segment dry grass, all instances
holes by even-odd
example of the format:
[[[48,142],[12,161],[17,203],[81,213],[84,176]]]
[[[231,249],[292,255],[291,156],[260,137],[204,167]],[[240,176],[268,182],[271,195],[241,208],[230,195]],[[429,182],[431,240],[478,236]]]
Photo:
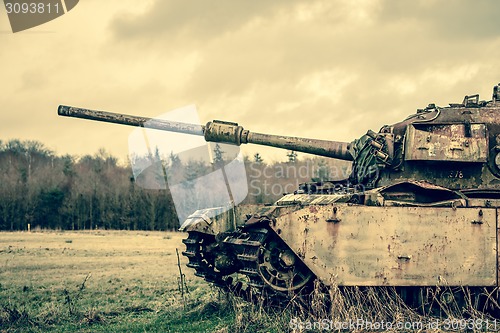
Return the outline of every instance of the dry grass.
[[[7,233],[0,233],[0,261],[2,269],[0,276],[0,281],[9,281],[20,286],[26,285],[31,288],[36,288],[46,285],[60,285],[60,278],[64,276],[64,282],[70,286],[80,283],[88,273],[92,271],[92,280],[90,284],[97,286],[112,282],[116,283],[124,279],[128,281],[143,281],[153,287],[175,278],[177,266],[176,265],[175,248],[183,247],[181,240],[184,235],[179,233],[149,232],[97,231],[75,233],[71,232]]]
[[[272,308],[267,303],[251,304],[231,295],[224,294],[209,286],[185,267],[186,259],[181,255],[182,269],[186,276],[189,293],[183,297],[179,288],[176,249],[185,250],[181,240],[186,235],[178,233],[119,231],[94,231],[90,232],[34,232],[0,233],[0,332],[44,332],[48,330],[56,332],[217,332],[221,333],[338,331],[338,325],[364,319],[365,323],[398,322],[421,325],[412,328],[404,327],[404,331],[442,332],[447,331],[500,331],[500,326],[490,317],[473,309],[471,299],[465,308],[452,302],[437,314],[416,312],[397,299],[396,293],[388,287],[385,292],[372,288],[333,289],[326,291],[317,286],[306,308],[303,301],[294,300],[283,308]],[[366,326],[349,327],[340,331],[367,331]],[[439,303],[441,298],[431,293],[428,301]],[[446,327],[446,320],[458,325]],[[394,327],[388,331],[402,331]],[[461,323],[468,324],[461,330]],[[431,326],[438,323],[440,328]]]
[[[0,332],[7,326],[9,331],[44,331],[49,328],[58,331],[97,331],[123,331],[123,326],[141,332],[162,327],[161,331],[169,331],[169,321],[179,319],[179,325],[183,325],[182,314],[183,302],[189,302],[196,307],[205,300],[210,300],[215,293],[200,279],[195,278],[189,269],[183,267],[191,292],[184,301],[178,289],[178,272],[176,248],[184,249],[181,239],[186,235],[179,233],[120,231],[93,231],[89,232],[28,232],[0,233]],[[181,256],[182,264],[186,263],[185,258]],[[190,325],[185,324],[187,332]]]

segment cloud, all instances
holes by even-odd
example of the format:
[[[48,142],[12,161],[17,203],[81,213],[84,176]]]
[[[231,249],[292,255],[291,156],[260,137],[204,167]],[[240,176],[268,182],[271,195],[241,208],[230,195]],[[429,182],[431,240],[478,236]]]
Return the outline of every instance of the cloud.
[[[500,24],[498,18],[498,14],[500,11],[500,2],[495,0],[478,0],[474,1],[460,0],[439,1],[431,0],[397,1],[385,0],[381,0],[381,5],[378,17],[379,22],[396,23],[400,24],[405,21],[411,21],[425,28],[428,35],[437,36],[448,41],[457,39],[459,40],[482,39],[498,38],[500,31]],[[467,49],[467,44],[462,46]]]
[[[178,87],[186,98],[194,99],[205,117],[238,121],[248,129],[263,132],[349,141],[365,133],[367,129],[379,129],[382,125],[396,122],[432,102],[445,105],[449,102],[460,102],[463,95],[476,92],[474,86],[491,88],[500,67],[493,59],[500,55],[500,41],[493,13],[498,5],[493,1],[482,0],[472,3],[456,0],[445,3],[430,0],[409,2],[380,0],[350,1],[316,1],[259,2],[245,5],[238,1],[223,2],[216,6],[208,3],[177,3],[157,1],[144,13],[124,18],[115,18],[110,26],[115,43],[151,46],[142,49],[143,54],[162,53],[167,59],[172,51],[191,53],[196,52],[197,60],[192,69],[190,78]]]
[[[365,74],[369,78],[377,78],[378,85],[386,76],[407,74],[416,76],[428,69],[445,63],[455,67],[464,62],[473,63],[480,62],[485,56],[477,52],[488,43],[500,41],[491,26],[499,27],[488,10],[499,6],[493,1],[480,0],[477,4],[454,0],[452,4],[430,1],[401,2],[395,1],[375,0],[354,3],[346,1],[295,1],[259,2],[227,1],[214,4],[190,1],[186,3],[157,1],[143,14],[126,18],[115,18],[111,26],[116,41],[133,43],[148,40],[152,47],[141,52],[170,53],[171,49],[182,50],[187,53],[197,50],[199,58],[192,76],[186,86],[186,92],[202,99],[218,94],[242,94],[262,81],[280,84],[288,82],[299,82],[312,72],[330,72],[339,68],[351,75]],[[487,30],[489,34],[482,34],[479,40],[468,41],[465,46],[460,39],[450,38],[443,44],[443,38],[451,30],[455,35],[480,33]],[[482,27],[472,28],[462,22],[470,17],[471,25]],[[482,17],[482,22],[475,22]]]
[[[118,39],[122,39],[142,37],[153,38],[160,36],[182,34],[191,38],[196,37],[201,39],[206,38],[213,38],[223,34],[229,33],[252,21],[261,17],[272,16],[281,9],[293,5],[295,1],[285,0],[268,1],[264,0],[247,1],[243,0],[224,0],[215,2],[191,0],[181,1],[156,1],[146,13],[138,15],[130,15],[126,17],[118,17],[113,20],[112,27]]]
[[[499,1],[425,0],[406,1],[366,0],[257,1],[225,0],[216,2],[151,0],[140,2],[129,0],[109,0],[104,7],[101,1],[93,0],[79,3],[71,13],[50,23],[51,34],[34,34],[0,35],[0,69],[4,94],[0,101],[4,109],[0,122],[17,124],[4,129],[4,135],[38,137],[49,145],[53,141],[73,152],[76,144],[63,138],[66,132],[80,138],[79,146],[92,152],[103,146],[112,147],[126,146],[126,129],[113,137],[123,127],[64,119],[42,123],[55,115],[55,107],[60,103],[125,113],[152,116],[193,103],[197,104],[202,121],[217,119],[235,121],[252,131],[349,141],[365,133],[367,129],[379,129],[382,125],[396,122],[430,103],[445,105],[450,102],[460,102],[465,94],[481,93],[481,98],[491,98],[491,86],[500,81],[500,26],[494,16],[499,11]],[[120,158],[126,152],[116,150]],[[245,148],[251,155],[256,150]],[[69,128],[57,132],[62,125]]]

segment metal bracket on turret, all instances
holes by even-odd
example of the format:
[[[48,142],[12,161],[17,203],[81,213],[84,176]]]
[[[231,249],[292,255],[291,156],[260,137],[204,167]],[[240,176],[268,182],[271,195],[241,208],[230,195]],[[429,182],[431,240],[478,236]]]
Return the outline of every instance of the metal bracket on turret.
[[[492,98],[494,102],[500,101],[500,82],[498,85],[494,86],[493,91],[493,96]]]
[[[484,101],[479,101],[479,94],[474,94],[476,95],[466,96],[465,95],[463,102],[462,101],[462,106],[472,108],[484,106],[488,103],[487,102],[483,100]]]
[[[372,148],[371,150],[371,154],[373,154],[377,159],[379,161],[385,164],[386,165],[390,165],[390,155],[386,152],[384,150],[386,143],[384,138],[373,131],[369,130],[367,134],[371,139],[370,144]]]
[[[462,105],[466,107],[473,107],[478,105],[479,99],[479,94],[474,94],[476,95],[466,96],[465,95]]]

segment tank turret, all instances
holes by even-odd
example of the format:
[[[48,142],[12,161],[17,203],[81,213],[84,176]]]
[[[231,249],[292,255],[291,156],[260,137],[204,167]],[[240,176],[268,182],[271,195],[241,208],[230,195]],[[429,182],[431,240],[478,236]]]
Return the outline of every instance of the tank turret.
[[[203,126],[61,106],[58,111],[60,115],[204,136],[207,141],[240,145],[246,143],[276,147],[344,160],[352,161],[352,172],[346,180],[303,184],[297,191],[285,195],[272,205],[242,205],[210,215],[208,209],[195,211],[182,223],[181,230],[187,232],[185,255],[197,276],[252,300],[258,295],[280,300],[307,294],[316,279],[326,288],[377,287],[374,292],[392,290],[410,306],[426,306],[436,299],[456,299],[460,306],[467,306],[464,295],[473,295],[477,310],[491,308],[500,313],[499,285],[500,239],[498,212],[500,206],[500,84],[493,88],[493,100],[481,101],[478,95],[466,96],[462,102],[443,107],[431,104],[400,122],[383,126],[378,132],[370,131],[350,143],[264,134],[251,132],[235,123],[214,120]],[[433,299],[424,299],[422,295],[435,295]]]
[[[350,142],[342,142],[266,134],[252,132],[235,123],[217,120],[208,123],[204,126],[79,108],[60,105],[58,111],[59,115],[136,126],[144,126],[155,129],[204,136],[206,141],[239,145],[247,143],[275,147],[344,160],[353,161],[352,172],[347,180],[348,186],[360,184],[366,189],[389,185],[403,181],[418,180],[425,180],[436,185],[458,190],[476,189],[491,189],[500,190],[498,183],[500,176],[500,94],[498,85],[494,87],[492,101],[480,101],[478,95],[466,96],[462,103],[452,103],[446,107],[439,107],[432,103],[397,124],[383,126],[377,133],[370,130],[360,138]]]

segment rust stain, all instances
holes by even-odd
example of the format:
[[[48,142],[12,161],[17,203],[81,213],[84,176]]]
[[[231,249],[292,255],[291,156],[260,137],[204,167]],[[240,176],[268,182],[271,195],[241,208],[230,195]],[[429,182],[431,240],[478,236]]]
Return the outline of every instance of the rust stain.
[[[333,237],[334,238],[338,238],[338,234],[340,225],[335,223],[328,223],[326,228],[329,235]]]

